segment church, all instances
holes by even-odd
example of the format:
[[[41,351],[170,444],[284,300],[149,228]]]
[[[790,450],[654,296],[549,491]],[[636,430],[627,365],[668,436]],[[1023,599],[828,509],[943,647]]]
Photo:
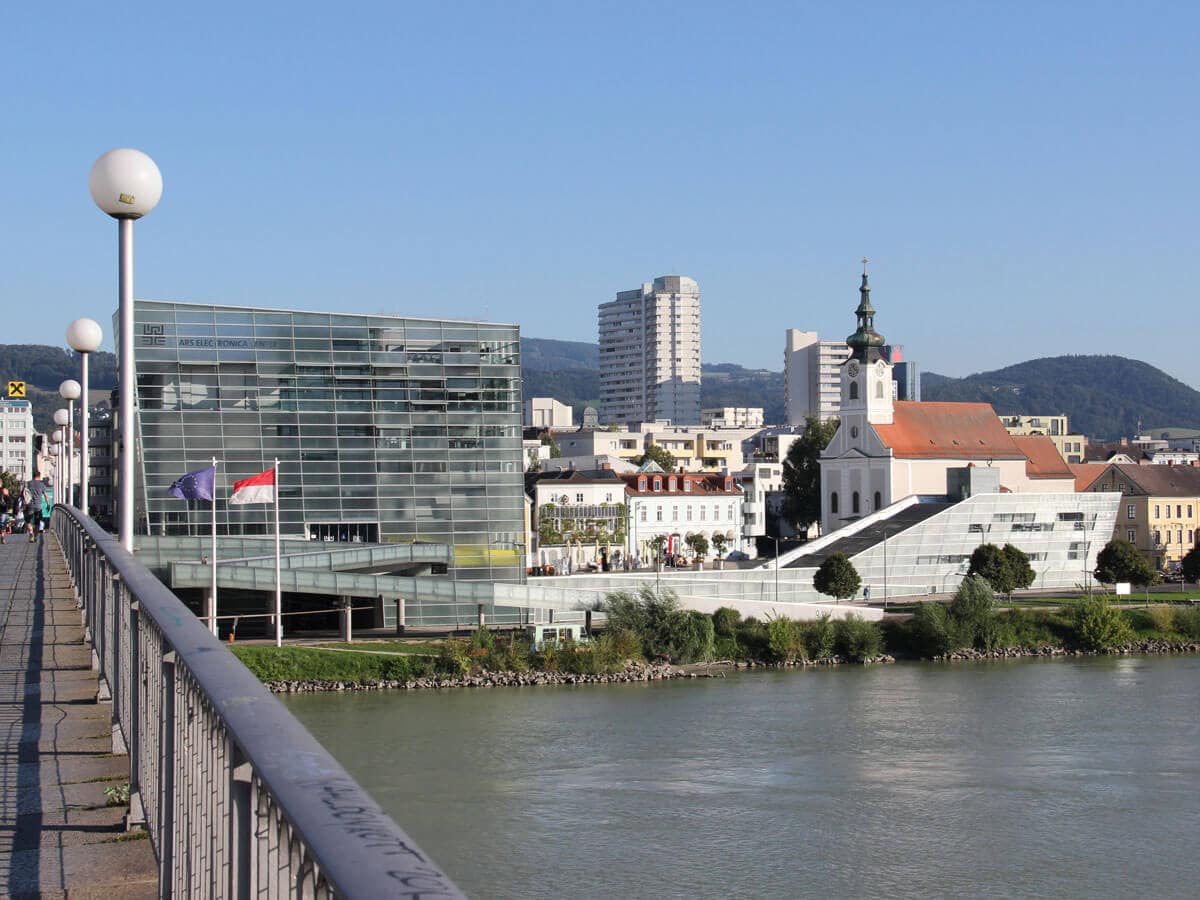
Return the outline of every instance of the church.
[[[876,331],[865,259],[855,333],[846,338],[852,352],[841,368],[841,408],[839,429],[820,458],[822,531],[826,534],[911,496],[947,497],[961,484],[974,484],[978,490],[1020,493],[1072,493],[1075,489],[1073,475],[1051,440],[1043,436],[1010,436],[989,403],[894,401],[892,366],[883,353],[884,337]],[[994,470],[986,472],[963,471],[976,469]]]

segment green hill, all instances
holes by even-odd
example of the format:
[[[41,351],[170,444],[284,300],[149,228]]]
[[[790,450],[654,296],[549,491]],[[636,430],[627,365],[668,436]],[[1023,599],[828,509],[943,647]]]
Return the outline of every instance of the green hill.
[[[935,401],[979,401],[991,403],[998,414],[1067,414],[1071,429],[1095,440],[1114,440],[1152,429],[1200,427],[1200,393],[1147,363],[1118,356],[1082,355],[1037,359],[993,371],[953,379],[931,373],[922,375],[922,400]]]
[[[27,385],[27,398],[32,402],[35,429],[45,432],[53,428],[53,412],[65,405],[58,394],[59,384],[68,379],[80,380],[80,362],[78,354],[59,347],[44,345],[0,345],[0,381],[24,381]],[[113,390],[117,382],[117,362],[115,354],[102,351],[92,354],[89,363],[89,388],[92,392]]]

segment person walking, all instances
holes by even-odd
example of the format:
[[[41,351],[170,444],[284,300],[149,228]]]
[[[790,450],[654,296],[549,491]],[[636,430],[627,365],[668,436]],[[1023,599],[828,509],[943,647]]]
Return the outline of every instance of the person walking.
[[[6,488],[1,488],[0,493],[0,543],[5,543],[7,537],[12,531],[20,506],[19,499]]]
[[[44,478],[39,471],[34,479],[26,483],[22,498],[25,522],[25,529],[29,537],[29,542],[35,542],[42,519],[43,495],[50,490],[49,483],[49,478]]]
[[[42,494],[40,508],[40,515],[38,533],[40,539],[49,528],[51,515],[55,501],[53,490],[47,477],[45,481],[45,490]]]

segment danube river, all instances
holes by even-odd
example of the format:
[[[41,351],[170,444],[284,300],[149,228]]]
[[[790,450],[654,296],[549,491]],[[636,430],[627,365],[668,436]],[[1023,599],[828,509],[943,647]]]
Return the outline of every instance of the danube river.
[[[307,695],[284,698],[288,706],[471,897],[481,898],[906,897],[1195,897],[1200,875],[1200,658],[1138,657],[826,668],[739,673],[721,680],[683,680],[656,684]]]

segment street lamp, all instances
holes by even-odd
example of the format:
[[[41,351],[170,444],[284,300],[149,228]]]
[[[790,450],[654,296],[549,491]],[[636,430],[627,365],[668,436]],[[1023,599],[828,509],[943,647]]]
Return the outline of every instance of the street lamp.
[[[81,385],[72,378],[61,382],[59,389],[60,396],[69,402],[67,408],[68,413],[66,451],[66,496],[64,502],[68,505],[73,505],[73,470],[74,433],[73,416],[74,401],[80,398],[82,391]]]
[[[89,176],[89,187],[93,200],[101,210],[118,220],[119,276],[118,280],[119,326],[117,346],[119,356],[120,454],[119,538],[127,552],[133,550],[135,443],[134,414],[135,400],[133,330],[133,221],[150,212],[160,200],[163,186],[161,173],[151,158],[139,151],[127,147],[107,151],[95,161]]]
[[[62,430],[56,430],[50,434],[51,456],[55,466],[55,472],[52,487],[56,497],[59,495],[61,476],[61,451],[63,436]],[[60,410],[55,413],[55,422],[59,418],[58,413],[64,410]]]
[[[66,332],[67,343],[81,356],[81,432],[80,497],[79,506],[87,515],[89,507],[88,499],[89,493],[89,426],[88,393],[89,378],[88,355],[98,350],[102,341],[102,330],[98,323],[88,318],[80,318],[71,323]]]
[[[888,578],[887,555],[887,545],[891,532],[884,528],[883,535],[883,605],[886,613],[888,602]]]
[[[56,432],[59,436],[57,440],[59,444],[57,449],[58,455],[58,460],[56,464],[56,480],[57,484],[56,497],[57,501],[62,503],[63,489],[63,474],[65,470],[62,461],[62,443],[65,439],[66,432],[62,430],[67,426],[70,420],[70,414],[68,410],[60,408],[53,415],[53,421],[61,429]]]
[[[779,538],[775,536],[770,536],[774,543],[775,551],[774,565],[775,575],[775,601],[777,605],[780,601],[779,588]]]

